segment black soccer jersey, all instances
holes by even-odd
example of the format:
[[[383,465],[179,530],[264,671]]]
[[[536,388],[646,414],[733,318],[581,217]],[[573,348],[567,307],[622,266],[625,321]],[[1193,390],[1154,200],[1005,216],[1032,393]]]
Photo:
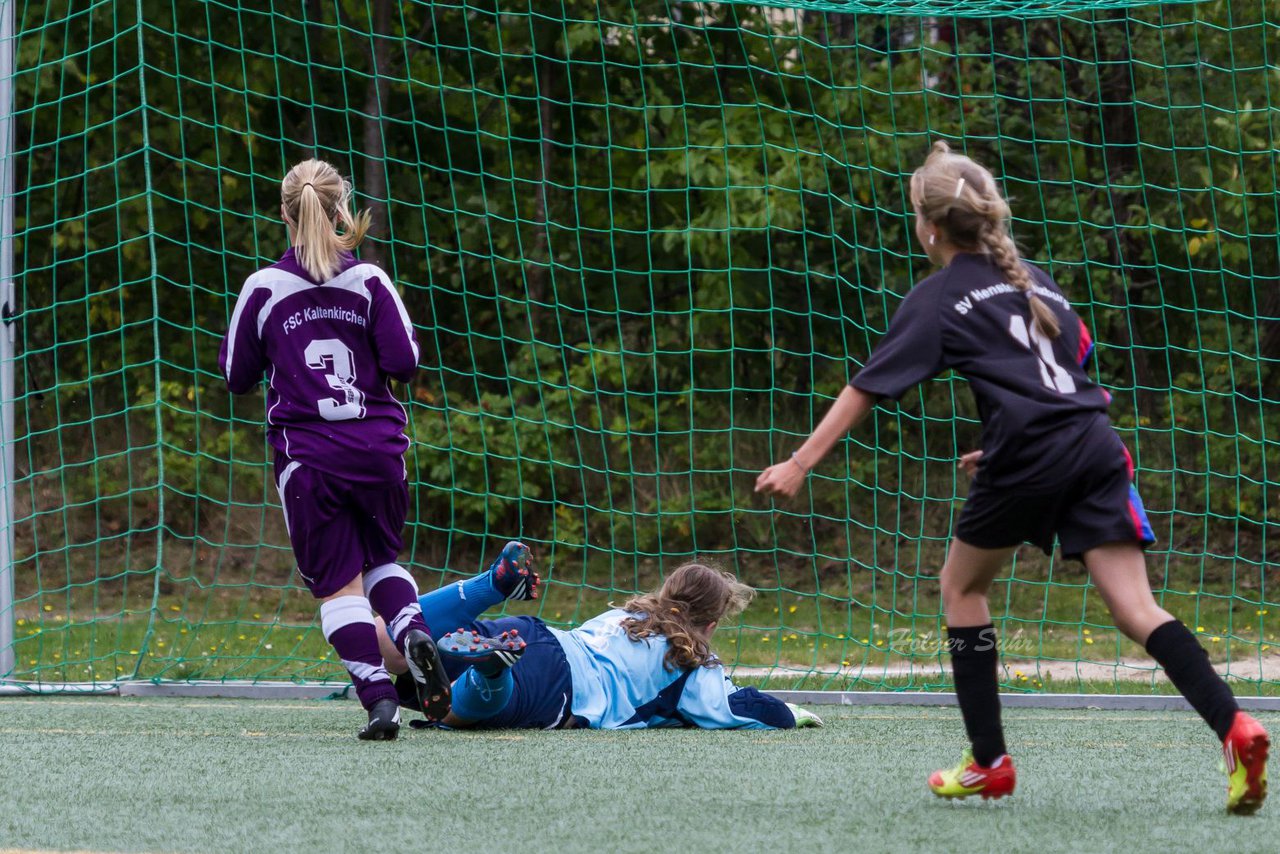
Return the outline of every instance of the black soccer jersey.
[[[1058,316],[1061,332],[1057,339],[1046,339],[1035,328],[1027,296],[1006,281],[1000,270],[982,254],[957,254],[947,267],[921,281],[909,292],[891,321],[887,333],[851,381],[853,387],[878,396],[897,399],[914,386],[950,368],[969,380],[983,425],[980,479],[989,486],[1043,487],[1052,484],[1089,424],[1105,412],[1110,397],[1089,378],[1083,367],[1092,351],[1092,341],[1087,330],[1049,275],[1028,263],[1036,293]]]

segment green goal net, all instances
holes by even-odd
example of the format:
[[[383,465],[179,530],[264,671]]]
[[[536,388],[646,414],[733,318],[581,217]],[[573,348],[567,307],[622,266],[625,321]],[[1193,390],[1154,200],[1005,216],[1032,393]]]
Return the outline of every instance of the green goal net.
[[[1280,0],[1180,3],[817,0],[775,5],[615,0],[233,3],[185,0],[0,3],[14,17],[12,97],[15,317],[12,471],[11,643],[7,679],[42,686],[135,679],[342,680],[293,565],[269,468],[261,393],[232,400],[217,370],[218,345],[243,278],[284,251],[278,183],[293,161],[319,155],[349,174],[375,219],[362,256],[380,262],[399,284],[422,346],[422,369],[408,388],[412,505],[405,557],[425,590],[480,571],[508,538],[533,544],[548,586],[531,610],[554,626],[574,625],[698,554],[732,569],[761,592],[739,625],[721,628],[716,647],[742,678],[827,688],[946,688],[937,574],[967,483],[954,462],[979,436],[975,409],[962,379],[943,376],[878,412],[818,468],[798,500],[771,504],[751,491],[757,471],[794,448],[865,357],[927,261],[914,243],[905,180],[935,139],[947,139],[1002,175],[1023,252],[1052,272],[1094,332],[1098,368],[1159,540],[1148,559],[1157,598],[1196,631],[1246,694],[1272,691],[1280,675],[1277,591],[1280,341]],[[991,594],[1008,689],[1166,690],[1141,651],[1118,636],[1080,566],[1024,549]]]

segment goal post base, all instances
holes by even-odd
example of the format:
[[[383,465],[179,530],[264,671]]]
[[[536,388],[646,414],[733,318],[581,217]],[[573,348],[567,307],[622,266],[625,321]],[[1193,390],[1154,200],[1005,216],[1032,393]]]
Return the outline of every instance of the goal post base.
[[[48,695],[289,700],[351,699],[350,685],[334,683],[257,682],[225,681],[160,682],[141,680],[107,683],[36,683],[0,682],[0,697]],[[1001,693],[1001,703],[1004,708],[1019,709],[1166,711],[1190,711],[1191,707],[1182,696],[1121,694],[1043,694]],[[767,692],[783,700],[800,705],[827,706],[900,706],[940,707],[956,705],[956,695],[950,692],[777,690]],[[1280,697],[1236,697],[1240,707],[1248,711],[1280,711]]]

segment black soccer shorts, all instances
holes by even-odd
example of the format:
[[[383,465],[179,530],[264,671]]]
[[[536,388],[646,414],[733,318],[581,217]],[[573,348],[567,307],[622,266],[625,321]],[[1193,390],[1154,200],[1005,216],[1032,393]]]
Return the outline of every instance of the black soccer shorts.
[[[1117,436],[1115,441],[1080,459],[1080,466],[1053,491],[1030,494],[1012,489],[990,488],[975,480],[956,527],[955,536],[965,543],[982,549],[1011,548],[1027,541],[1051,555],[1056,536],[1064,557],[1079,560],[1087,550],[1113,542],[1135,542],[1145,549],[1156,540],[1139,495],[1133,484],[1133,465],[1129,453]]]

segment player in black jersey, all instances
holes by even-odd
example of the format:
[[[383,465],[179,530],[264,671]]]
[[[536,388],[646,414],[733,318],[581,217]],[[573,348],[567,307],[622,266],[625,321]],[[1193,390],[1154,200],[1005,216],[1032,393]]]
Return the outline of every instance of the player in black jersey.
[[[1132,459],[1106,417],[1109,396],[1083,370],[1093,346],[1085,326],[1048,274],[1022,261],[1005,225],[1010,210],[990,172],[939,142],[910,180],[916,236],[939,271],[919,282],[904,299],[881,342],[811,435],[789,459],[767,468],[757,479],[756,492],[789,497],[796,495],[810,469],[883,398],[896,399],[917,384],[951,368],[970,382],[982,421],[982,449],[962,456],[960,464],[973,481],[940,577],[956,692],[971,746],[957,767],[933,773],[928,786],[941,797],[1000,797],[1013,791],[1016,779],[1000,723],[996,633],[988,610],[987,589],[1018,545],[1028,541],[1051,553],[1055,536],[1065,556],[1082,560],[1122,632],[1144,646],[1222,740],[1229,774],[1228,811],[1254,813],[1265,799],[1268,733],[1243,711],[1191,632],[1156,603],[1150,588],[1142,549],[1155,541],[1133,482]]]

